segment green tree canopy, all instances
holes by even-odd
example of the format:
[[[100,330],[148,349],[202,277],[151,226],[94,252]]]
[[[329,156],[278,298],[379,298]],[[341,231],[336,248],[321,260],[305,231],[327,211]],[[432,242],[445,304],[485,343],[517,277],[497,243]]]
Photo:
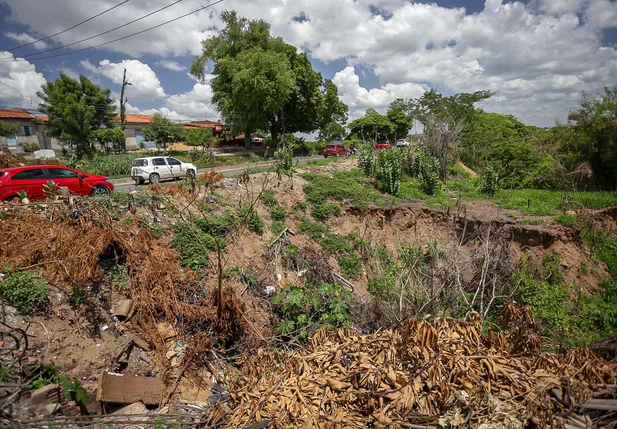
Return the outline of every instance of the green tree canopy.
[[[366,110],[364,117],[354,120],[349,124],[350,134],[352,137],[360,139],[373,140],[377,137],[377,140],[386,138],[393,139],[396,128],[394,124],[390,121],[386,115],[381,115],[374,109],[370,108]]]
[[[410,116],[408,106],[404,99],[397,99],[390,104],[386,115],[390,121],[395,127],[395,138],[398,139],[407,137],[409,131],[413,125],[413,118]]]
[[[10,136],[15,134],[19,131],[20,127],[19,125],[13,124],[9,124],[5,122],[0,121],[0,136],[7,137],[5,136]]]
[[[117,127],[107,127],[98,129],[93,132],[95,138],[105,150],[107,152],[113,151],[117,153],[124,152],[126,149],[126,137],[124,132],[121,128]]]
[[[331,122],[320,129],[318,137],[319,140],[328,142],[333,141],[339,141],[344,139],[346,135],[346,130],[344,126],[336,122]]]
[[[617,190],[617,86],[612,88],[604,87],[604,93],[596,96],[584,94],[579,107],[569,115],[569,121],[574,127],[573,132],[578,134],[572,143],[576,144],[584,159],[589,161],[593,169],[597,185],[606,189]]]
[[[278,134],[284,129],[288,132],[313,132],[333,121],[341,121],[346,116],[347,108],[338,98],[336,87],[332,82],[323,80],[321,75],[313,70],[307,55],[298,53],[295,47],[285,43],[282,39],[271,37],[269,24],[262,20],[250,20],[239,17],[235,12],[225,11],[220,15],[225,27],[218,35],[202,41],[202,54],[195,59],[191,68],[191,73],[202,80],[205,76],[205,68],[209,61],[214,63],[212,75],[213,102],[227,123],[231,124],[236,133],[241,132],[245,133],[245,143],[249,146],[251,133],[260,128],[270,129],[273,141],[277,141]]]
[[[186,135],[185,139],[187,145],[194,147],[201,147],[203,153],[207,149],[211,148],[220,140],[215,136],[212,128],[207,128],[197,127],[186,131]]]
[[[77,157],[93,154],[96,150],[94,131],[113,120],[115,107],[110,90],[101,88],[82,75],[76,81],[60,71],[60,77],[52,82],[47,82],[37,94],[42,100],[39,106],[39,111],[45,113],[49,118],[46,129],[47,134],[60,140],[74,150]]]
[[[154,141],[158,147],[162,147],[166,152],[168,143],[180,142],[184,140],[185,134],[184,130],[181,124],[175,123],[164,117],[160,114],[156,113],[153,118],[152,122],[142,128],[144,139],[148,141]]]

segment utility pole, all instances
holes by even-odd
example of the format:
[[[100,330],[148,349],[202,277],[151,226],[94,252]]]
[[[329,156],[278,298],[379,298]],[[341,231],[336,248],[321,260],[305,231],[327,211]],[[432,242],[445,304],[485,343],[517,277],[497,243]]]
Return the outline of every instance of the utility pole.
[[[122,130],[125,130],[126,120],[125,108],[127,101],[128,103],[128,99],[126,99],[124,95],[125,93],[125,89],[127,85],[132,85],[132,83],[128,82],[126,79],[126,69],[124,69],[123,81],[121,91],[120,107],[121,125]]]

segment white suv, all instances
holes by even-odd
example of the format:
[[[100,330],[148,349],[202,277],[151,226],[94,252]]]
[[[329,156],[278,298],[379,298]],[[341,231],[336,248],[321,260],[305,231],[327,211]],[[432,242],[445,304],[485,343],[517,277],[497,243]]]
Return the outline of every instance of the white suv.
[[[138,158],[133,161],[131,171],[131,177],[138,184],[143,184],[147,180],[151,183],[155,184],[162,180],[182,179],[186,177],[195,178],[197,171],[197,167],[190,163],[185,163],[175,158],[166,156],[156,157]]]

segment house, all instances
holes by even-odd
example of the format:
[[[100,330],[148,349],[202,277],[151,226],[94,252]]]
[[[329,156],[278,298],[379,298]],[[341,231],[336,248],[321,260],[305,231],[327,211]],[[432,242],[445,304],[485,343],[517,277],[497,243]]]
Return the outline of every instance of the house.
[[[183,128],[187,129],[196,128],[212,128],[215,136],[222,136],[222,133],[229,132],[231,128],[227,125],[223,125],[221,122],[217,122],[208,120],[202,120],[198,121],[191,121],[187,123],[183,124]]]
[[[125,117],[126,150],[137,150],[141,148],[152,149],[156,148],[155,142],[148,141],[144,140],[142,128],[153,121],[153,116],[149,115],[133,114],[126,114]],[[119,115],[110,122],[119,124],[121,122]]]
[[[49,119],[45,116],[36,116],[28,111],[23,109],[0,109],[0,121],[10,124],[15,124],[20,126],[19,131],[14,135],[6,137],[0,135],[0,151],[9,151],[15,153],[24,152],[24,144],[35,144],[41,149],[46,149],[61,150],[62,147],[57,139],[50,137],[45,134],[45,124]]]

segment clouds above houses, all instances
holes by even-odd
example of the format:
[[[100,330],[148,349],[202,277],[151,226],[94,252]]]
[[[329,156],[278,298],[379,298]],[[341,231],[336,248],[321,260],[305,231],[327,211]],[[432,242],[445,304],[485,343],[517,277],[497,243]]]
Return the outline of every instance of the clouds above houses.
[[[134,105],[153,103],[182,115],[215,116],[210,83],[192,82],[182,73],[174,74],[169,71],[187,71],[191,57],[201,51],[201,41],[222,27],[219,15],[222,10],[235,10],[242,16],[265,19],[271,24],[273,33],[308,53],[310,58],[319,62],[324,75],[335,79],[342,99],[351,107],[350,117],[356,117],[369,107],[384,111],[393,99],[420,96],[424,90],[433,87],[444,93],[467,92],[488,88],[499,93],[482,106],[493,111],[515,114],[522,120],[537,125],[550,125],[556,119],[564,119],[584,91],[593,92],[604,86],[617,84],[617,55],[615,44],[604,40],[605,30],[617,26],[617,2],[610,0],[531,0],[525,3],[517,1],[486,0],[482,11],[470,14],[461,0],[459,7],[445,7],[437,3],[420,3],[403,0],[298,0],[291,2],[280,0],[226,0],[224,3],[122,42],[106,46],[107,52],[114,53],[114,60],[95,61],[79,55],[69,67],[89,74],[105,83],[120,84],[124,67],[130,71],[128,95]],[[7,22],[21,23],[20,31],[8,31],[4,34],[15,42],[27,42],[70,26],[116,4],[117,0],[48,0],[3,0],[12,12]],[[72,42],[96,34],[170,4],[169,0],[133,0],[87,24],[47,42],[51,46]],[[125,32],[91,40],[77,46],[87,47],[161,23],[196,9],[199,5],[182,2],[128,27]],[[23,79],[40,79],[40,70],[25,62],[19,65],[0,64],[0,79],[9,80],[11,94],[17,93]],[[28,69],[28,77],[9,77],[9,67]],[[175,86],[178,78],[186,81],[181,87]],[[0,101],[7,102],[0,93]]]
[[[35,93],[47,82],[42,73],[37,72],[34,65],[24,61],[13,61],[14,58],[12,54],[7,52],[0,52],[0,105],[11,107],[26,108],[37,107],[40,100]]]

